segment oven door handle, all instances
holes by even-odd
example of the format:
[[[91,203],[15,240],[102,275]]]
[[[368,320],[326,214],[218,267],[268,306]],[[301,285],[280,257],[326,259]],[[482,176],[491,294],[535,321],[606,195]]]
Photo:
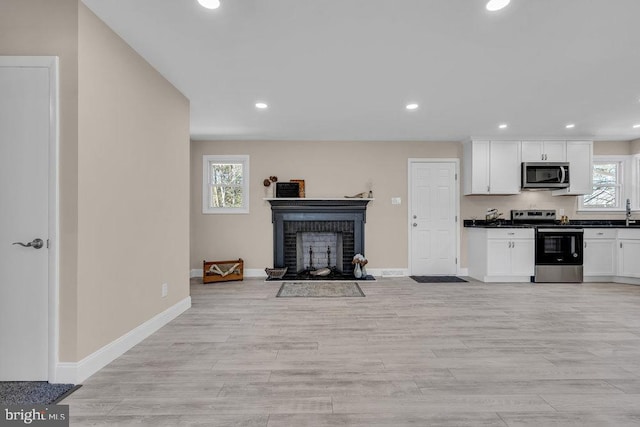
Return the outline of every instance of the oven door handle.
[[[558,228],[540,229],[541,228],[537,229],[538,233],[542,232],[547,233],[584,233],[584,229],[576,228],[562,229]]]

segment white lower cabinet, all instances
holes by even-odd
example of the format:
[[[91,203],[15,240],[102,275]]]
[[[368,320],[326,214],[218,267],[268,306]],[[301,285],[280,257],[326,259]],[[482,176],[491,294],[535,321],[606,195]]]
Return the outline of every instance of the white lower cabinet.
[[[590,229],[588,228],[584,230],[584,250],[583,273],[586,282],[591,279],[598,280],[610,280],[616,275],[617,265],[617,242],[617,229]]]
[[[498,229],[476,228],[468,228],[468,238],[469,276],[485,282],[529,282],[534,273],[535,246],[534,239],[534,230],[527,228],[502,228]]]
[[[640,229],[620,229],[618,232],[618,269],[617,276],[631,278],[640,278]]]
[[[534,230],[525,228],[466,228],[468,244],[468,260],[469,276],[484,282],[529,282],[535,268],[535,251]],[[583,269],[585,282],[594,282],[599,281],[635,284],[640,285],[640,228],[584,228],[584,253]]]

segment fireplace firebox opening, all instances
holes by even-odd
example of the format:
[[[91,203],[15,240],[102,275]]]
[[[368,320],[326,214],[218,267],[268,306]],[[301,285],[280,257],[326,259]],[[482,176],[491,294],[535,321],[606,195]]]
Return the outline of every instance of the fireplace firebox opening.
[[[313,271],[322,268],[329,268],[339,272],[343,272],[343,237],[341,232],[298,232],[296,240],[297,266],[296,271],[299,273],[305,271]]]

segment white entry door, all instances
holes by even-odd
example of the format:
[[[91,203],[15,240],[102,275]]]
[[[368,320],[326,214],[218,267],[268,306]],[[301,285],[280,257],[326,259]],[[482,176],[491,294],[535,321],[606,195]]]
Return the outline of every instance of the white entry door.
[[[423,161],[410,162],[410,214],[411,266],[411,275],[455,275],[457,271],[457,193],[457,162]]]
[[[51,104],[49,68],[36,66],[15,66],[10,57],[0,57],[0,205],[0,344],[0,381],[23,380],[48,380],[49,336],[48,322],[49,308],[48,264],[49,214],[49,149]],[[25,247],[13,242],[29,245]]]

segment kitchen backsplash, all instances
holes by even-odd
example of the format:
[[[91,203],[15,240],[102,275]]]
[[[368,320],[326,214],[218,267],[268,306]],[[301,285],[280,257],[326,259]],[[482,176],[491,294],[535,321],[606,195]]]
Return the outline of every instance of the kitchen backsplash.
[[[577,212],[577,196],[552,196],[550,191],[544,191],[523,191],[520,195],[500,196],[463,196],[461,199],[461,215],[463,219],[471,219],[475,217],[478,219],[484,219],[487,209],[491,209],[495,208],[503,214],[502,218],[509,219],[511,209],[551,209],[556,210],[558,217],[563,214],[569,217],[569,219],[624,219],[624,212],[606,214],[601,212],[593,213]],[[564,213],[560,212],[564,209]]]

